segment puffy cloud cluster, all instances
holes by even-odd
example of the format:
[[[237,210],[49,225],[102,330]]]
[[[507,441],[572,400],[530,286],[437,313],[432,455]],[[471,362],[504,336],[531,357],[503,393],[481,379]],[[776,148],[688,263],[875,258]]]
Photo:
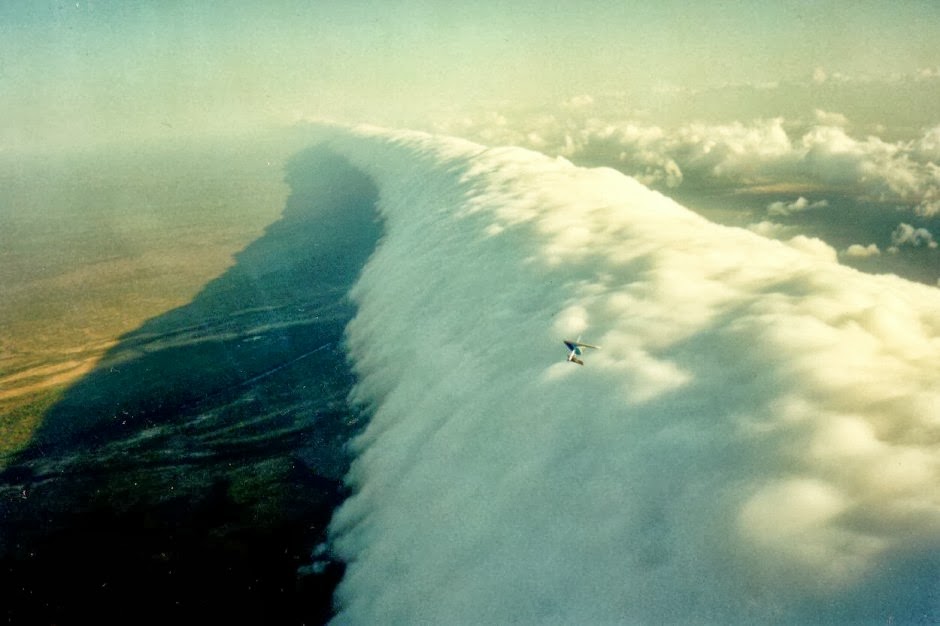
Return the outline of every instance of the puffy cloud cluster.
[[[560,155],[585,165],[608,165],[636,177],[644,184],[669,188],[689,184],[735,188],[758,185],[822,187],[858,197],[909,205],[920,215],[928,217],[940,214],[940,127],[933,127],[915,141],[886,141],[875,136],[855,137],[847,130],[848,122],[844,115],[817,110],[815,124],[802,130],[789,129],[783,118],[721,124],[689,123],[671,129],[633,119],[624,120],[615,114],[597,115],[596,107],[565,106],[556,114],[502,116],[498,127],[485,117],[475,121],[472,117],[447,125],[445,131],[480,139],[489,144],[521,145]],[[582,97],[578,102],[591,102]]]
[[[917,228],[906,223],[901,223],[892,234],[891,239],[894,251],[903,246],[909,246],[916,247],[925,246],[929,248],[937,248],[938,244],[934,239],[933,235],[926,228]]]
[[[586,169],[520,149],[488,149],[466,141],[362,129],[329,134],[331,145],[376,178],[387,233],[352,293],[360,312],[347,328],[349,354],[359,378],[353,396],[373,412],[348,480],[355,491],[331,524],[335,551],[350,564],[337,594],[338,623],[736,623],[936,620],[940,615],[936,592],[940,545],[940,395],[935,373],[940,357],[940,291],[890,276],[865,275],[837,264],[831,248],[803,236],[786,245],[742,229],[717,226],[612,169]],[[602,348],[587,355],[584,368],[565,362],[561,339],[579,335]]]

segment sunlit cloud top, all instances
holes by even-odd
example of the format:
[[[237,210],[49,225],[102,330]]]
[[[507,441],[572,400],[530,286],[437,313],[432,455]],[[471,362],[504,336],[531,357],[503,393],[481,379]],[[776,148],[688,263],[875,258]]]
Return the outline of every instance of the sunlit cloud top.
[[[333,519],[333,548],[349,564],[336,598],[339,624],[863,623],[890,620],[906,623],[937,618],[935,586],[940,540],[940,429],[940,401],[934,365],[940,356],[940,291],[892,276],[863,274],[841,265],[833,247],[802,234],[783,243],[712,223],[610,168],[578,168],[567,161],[516,148],[486,148],[463,140],[364,129],[328,134],[329,144],[376,178],[386,234],[350,294],[359,309],[347,328],[347,348],[358,378],[352,397],[370,409],[370,424],[353,445],[358,455],[348,478],[355,492]],[[566,363],[562,339],[579,336],[602,347],[585,355],[583,367]],[[895,245],[930,247],[931,233],[905,224],[894,235]]]

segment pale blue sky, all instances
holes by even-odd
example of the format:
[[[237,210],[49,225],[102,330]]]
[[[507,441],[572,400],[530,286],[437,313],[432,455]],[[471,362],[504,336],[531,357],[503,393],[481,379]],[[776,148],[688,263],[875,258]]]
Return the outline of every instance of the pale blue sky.
[[[3,3],[0,15],[0,148],[69,144],[179,133],[223,132],[312,116],[387,124],[417,124],[430,113],[488,101],[555,102],[578,94],[608,91],[641,94],[653,89],[708,88],[734,83],[760,84],[810,79],[817,66],[832,76],[880,78],[940,67],[940,5],[929,0],[900,2],[675,2],[485,2],[464,6],[441,0],[322,2],[79,2]]]

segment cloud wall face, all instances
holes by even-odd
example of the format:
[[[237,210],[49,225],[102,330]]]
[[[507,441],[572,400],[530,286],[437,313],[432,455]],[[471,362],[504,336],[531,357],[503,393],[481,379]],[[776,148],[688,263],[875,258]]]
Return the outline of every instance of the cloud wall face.
[[[940,291],[888,276],[864,275],[837,264],[832,248],[804,236],[786,244],[707,221],[612,169],[581,169],[522,149],[486,149],[473,143],[416,134],[361,130],[333,133],[330,144],[377,179],[387,234],[352,293],[360,312],[348,328],[349,353],[360,378],[353,397],[373,409],[372,422],[356,443],[358,457],[348,479],[356,491],[333,519],[334,547],[350,566],[338,592],[338,623],[579,623],[825,619],[937,619],[940,546],[940,392],[935,382],[940,353]],[[580,336],[603,347],[586,355],[584,368],[565,362],[562,339]]]

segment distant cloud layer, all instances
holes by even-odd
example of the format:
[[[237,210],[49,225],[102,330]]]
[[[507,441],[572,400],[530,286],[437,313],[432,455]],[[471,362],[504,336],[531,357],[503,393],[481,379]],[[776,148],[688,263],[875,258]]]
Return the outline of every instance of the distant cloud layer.
[[[794,136],[781,118],[727,124],[686,123],[672,130],[635,120],[621,120],[610,115],[586,116],[585,107],[591,105],[586,96],[575,100],[589,104],[562,109],[568,112],[567,118],[559,115],[526,116],[491,125],[492,117],[476,121],[469,117],[444,129],[462,136],[478,137],[489,144],[523,145],[590,164],[606,164],[636,177],[646,184],[676,187],[682,184],[708,184],[735,188],[743,185],[785,184],[796,186],[823,186],[881,201],[890,201],[911,206],[917,215],[930,217],[940,213],[940,125],[927,130],[917,141],[886,141],[871,135],[858,139],[845,128],[848,123],[843,115],[816,110],[816,123]]]
[[[815,238],[796,237],[787,245],[741,229],[717,226],[611,169],[585,169],[518,148],[490,149],[465,141],[363,129],[325,133],[330,144],[377,179],[387,234],[352,293],[360,312],[348,328],[348,349],[359,378],[353,397],[373,410],[349,479],[355,491],[333,521],[334,549],[350,564],[338,593],[338,623],[733,623],[936,620],[940,539],[940,390],[935,383],[940,351],[940,291],[893,277],[861,274],[837,264],[835,250]],[[553,121],[532,128],[530,142],[565,143],[565,153],[620,150],[652,180],[694,172],[716,179],[758,177],[781,168],[845,179],[891,193],[926,193],[929,169],[911,147],[851,138],[837,127],[815,128],[795,141],[773,120],[761,124],[686,128],[668,137],[654,128],[589,126],[561,131]],[[582,367],[564,362],[562,339],[580,336],[600,345]],[[902,228],[897,245],[926,237]]]
[[[749,227],[767,236],[786,239],[800,233],[822,239],[840,251],[846,261],[871,272],[891,272],[932,285],[940,278],[940,257],[931,246],[892,243],[892,233],[900,220],[933,233],[940,225],[940,118],[934,110],[928,125],[919,129],[859,122],[836,110],[806,105],[801,115],[715,122],[698,121],[656,122],[648,111],[630,108],[630,100],[610,94],[595,96],[581,94],[552,107],[530,110],[510,107],[451,119],[437,127],[441,132],[465,137],[491,145],[516,145],[567,158],[578,165],[612,167],[664,193],[682,198],[689,206],[725,223]],[[906,87],[921,81],[931,89],[940,89],[940,83],[931,70],[922,78],[908,76],[889,83],[829,75],[821,80],[833,90],[848,90],[859,98],[870,91],[897,89],[901,98]],[[785,88],[813,96],[808,86],[727,86],[728,92],[773,92],[777,98]],[[906,250],[903,255],[880,256],[880,252]],[[671,93],[663,97],[671,100],[680,97]],[[722,212],[709,215],[708,208]],[[690,92],[688,98],[703,97]]]

